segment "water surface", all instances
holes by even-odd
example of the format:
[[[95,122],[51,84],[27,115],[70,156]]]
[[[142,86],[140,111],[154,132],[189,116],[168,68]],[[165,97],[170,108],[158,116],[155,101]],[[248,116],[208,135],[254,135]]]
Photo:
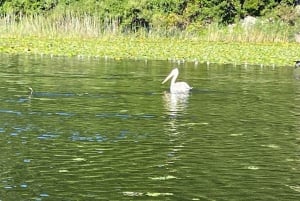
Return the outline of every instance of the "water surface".
[[[297,78],[297,72],[291,67],[269,67],[218,65],[195,65],[191,63],[176,65],[180,71],[179,79],[186,81],[194,88],[189,95],[173,95],[168,92],[169,85],[160,85],[175,64],[164,61],[123,61],[68,58],[44,58],[37,56],[0,55],[0,62],[0,200],[191,200],[299,200],[300,196],[299,154],[300,82]],[[32,87],[34,91],[31,96],[27,87]]]

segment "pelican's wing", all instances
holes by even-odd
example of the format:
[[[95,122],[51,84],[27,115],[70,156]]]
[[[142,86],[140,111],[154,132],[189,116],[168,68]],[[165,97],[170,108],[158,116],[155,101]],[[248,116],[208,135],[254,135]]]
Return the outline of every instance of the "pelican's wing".
[[[191,87],[185,82],[177,82],[172,86],[171,87],[171,93],[185,93],[192,89],[192,87]]]

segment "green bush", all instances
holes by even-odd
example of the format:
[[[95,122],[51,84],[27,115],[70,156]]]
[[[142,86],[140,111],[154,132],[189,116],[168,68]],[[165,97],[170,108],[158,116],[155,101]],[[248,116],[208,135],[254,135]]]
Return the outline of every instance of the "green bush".
[[[179,31],[186,30],[191,30],[195,31],[198,28],[204,28],[211,24],[216,23],[223,25],[231,24],[238,21],[248,15],[255,16],[266,16],[274,18],[279,18],[292,25],[297,22],[298,16],[294,14],[293,10],[294,2],[293,0],[224,0],[121,0],[35,0],[0,0],[0,16],[15,15],[17,20],[23,16],[33,16],[42,15],[49,16],[54,15],[63,17],[70,15],[78,17],[91,16],[100,20],[103,24],[107,23],[110,27],[113,22],[122,32],[136,32],[142,29],[147,32],[151,30],[160,29],[158,30],[178,29]]]

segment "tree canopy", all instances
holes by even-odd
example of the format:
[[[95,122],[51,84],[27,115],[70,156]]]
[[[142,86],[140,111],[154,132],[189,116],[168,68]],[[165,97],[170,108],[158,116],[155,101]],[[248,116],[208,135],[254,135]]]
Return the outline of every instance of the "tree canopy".
[[[247,16],[262,17],[267,16],[288,21],[294,21],[295,19],[291,12],[295,5],[300,2],[296,0],[121,0],[41,0],[0,0],[0,16],[15,14],[13,15],[49,15],[52,13],[58,13],[63,14],[67,12],[77,16],[86,15],[90,15],[97,16],[104,20],[108,18],[117,20],[121,26],[128,27],[132,29],[136,29],[140,27],[150,28],[151,26],[172,27],[183,29],[193,26],[204,26],[211,23],[230,24]]]

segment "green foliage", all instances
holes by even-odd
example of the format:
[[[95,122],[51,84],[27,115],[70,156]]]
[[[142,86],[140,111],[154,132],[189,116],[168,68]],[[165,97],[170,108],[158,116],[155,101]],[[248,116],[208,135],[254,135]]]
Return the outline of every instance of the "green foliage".
[[[44,15],[49,16],[53,15],[68,16],[93,16],[101,19],[102,23],[108,22],[115,23],[121,31],[137,31],[141,29],[148,31],[151,29],[164,30],[174,29],[183,30],[195,30],[198,28],[207,26],[214,23],[225,25],[231,24],[242,19],[247,15],[256,16],[270,16],[287,22],[292,24],[296,21],[298,16],[293,15],[294,0],[201,0],[106,0],[16,0],[0,0],[0,16],[4,16],[13,14],[20,17],[25,16],[29,16]]]
[[[289,6],[286,4],[281,4],[275,8],[272,13],[268,14],[267,16],[273,19],[280,20],[291,25],[294,25],[298,18],[299,18],[299,14],[296,12],[295,11],[293,7]]]
[[[185,9],[187,1],[181,0],[156,0],[154,1],[149,1],[149,6],[153,8],[153,10],[156,10],[165,13],[171,13],[182,14],[184,9]]]
[[[260,13],[263,7],[264,3],[263,1],[257,0],[245,0],[243,6],[244,9],[247,15],[252,15],[256,16],[260,15]]]
[[[295,13],[294,1],[290,0],[167,0],[42,0],[0,0],[0,39],[2,52],[19,53],[24,52],[38,54],[99,56],[110,56],[114,58],[139,58],[180,60],[185,59],[191,61],[196,60],[213,62],[265,64],[285,64],[296,59],[300,47],[295,43],[288,47],[287,42],[295,41],[294,34],[299,31],[300,27],[299,11]],[[249,15],[260,16],[255,25],[245,28],[240,20]],[[276,44],[276,47],[270,46],[269,43]],[[265,46],[255,45],[261,43],[266,44]]]
[[[0,4],[1,5],[0,10],[0,14],[2,15],[9,14],[28,15],[34,15],[49,11],[50,10],[57,6],[58,2],[58,0],[2,0]]]

